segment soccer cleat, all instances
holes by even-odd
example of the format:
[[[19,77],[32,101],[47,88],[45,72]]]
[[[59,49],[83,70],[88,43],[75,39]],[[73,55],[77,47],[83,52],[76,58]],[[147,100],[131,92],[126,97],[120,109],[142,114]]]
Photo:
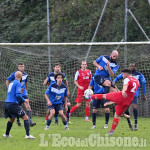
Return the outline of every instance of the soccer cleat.
[[[85,121],[90,122],[90,120],[89,119],[85,119]]]
[[[69,130],[68,126],[65,126],[65,130]]]
[[[114,130],[111,130],[109,133],[109,135],[113,135]]]
[[[9,135],[6,135],[4,132],[3,137],[7,138],[11,138],[12,137],[9,133]]]
[[[17,125],[20,127],[23,125],[19,122],[17,122]]]
[[[106,129],[108,129],[108,124],[105,124],[104,127]]]
[[[31,135],[27,136],[26,134],[25,138],[28,139],[35,139],[35,137]]]
[[[30,127],[32,127],[36,125],[36,123],[34,122],[30,122]]]
[[[50,129],[47,125],[45,128],[45,130],[49,130]]]
[[[135,124],[134,129],[134,131],[137,131],[138,130],[138,126],[139,125]]]
[[[133,131],[133,127],[132,124],[129,124],[129,128],[132,132]]]
[[[91,129],[96,129],[96,125],[92,125]]]

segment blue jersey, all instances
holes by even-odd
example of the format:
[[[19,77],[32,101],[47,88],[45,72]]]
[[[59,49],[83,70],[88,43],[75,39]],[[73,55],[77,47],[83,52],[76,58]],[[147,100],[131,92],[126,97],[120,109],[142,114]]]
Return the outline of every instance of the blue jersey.
[[[99,94],[104,93],[104,89],[103,86],[102,86],[98,84],[94,81],[94,77],[92,77],[90,82],[90,86],[94,87],[94,94]]]
[[[136,71],[132,72],[132,76],[137,79],[139,80],[139,86],[134,96],[138,96],[137,97],[139,96],[139,92],[140,84],[144,85],[143,86],[143,95],[146,95],[146,80],[143,74],[142,73],[135,70]],[[117,81],[123,79],[123,74],[122,73],[116,77],[116,78],[112,81],[116,83]]]
[[[95,73],[95,75],[101,75],[106,77],[107,78],[111,77],[110,76],[108,71],[107,62],[108,60],[110,62],[110,66],[114,74],[116,74],[116,73],[119,68],[119,66],[117,62],[112,60],[111,61],[111,57],[106,55],[104,55],[100,56],[97,60],[96,58],[96,61],[101,67],[103,67],[103,70],[99,70],[98,67]]]
[[[16,79],[14,80],[9,84],[7,92],[7,97],[5,102],[18,103],[18,101],[17,94],[21,94],[21,83]]]
[[[24,91],[21,95],[21,96],[25,96],[28,95],[27,92],[26,88],[26,84],[28,76],[29,75],[25,72],[23,72],[22,75],[21,88],[25,90]],[[9,80],[10,82],[14,80],[15,80],[15,72],[14,72],[6,79]]]
[[[68,93],[66,85],[62,83],[60,87],[55,83],[54,83],[50,85],[49,86],[47,90],[46,90],[45,94],[49,95],[49,100],[50,100],[52,104],[63,104],[64,98],[65,97],[67,97],[68,96],[67,91]]]
[[[51,84],[56,83],[54,76],[55,76],[54,72],[51,72],[48,76],[48,82]],[[66,79],[66,75],[65,74],[61,72],[64,76],[63,82],[64,81],[68,80]]]

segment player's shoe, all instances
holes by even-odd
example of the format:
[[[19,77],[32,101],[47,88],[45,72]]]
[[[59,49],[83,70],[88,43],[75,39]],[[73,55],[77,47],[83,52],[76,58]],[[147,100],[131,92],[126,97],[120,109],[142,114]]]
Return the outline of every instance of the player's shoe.
[[[68,126],[65,126],[65,130],[69,130]]]
[[[58,125],[58,120],[55,120],[55,125]]]
[[[96,125],[92,125],[91,129],[96,129]]]
[[[129,124],[129,128],[132,132],[133,131],[133,127],[132,124]]]
[[[26,134],[25,138],[28,139],[35,139],[35,137],[31,135],[27,136]]]
[[[104,129],[108,129],[108,124],[105,124],[104,127]]]
[[[114,130],[111,130],[109,133],[109,135],[113,135]]]
[[[11,138],[12,137],[11,134],[7,135],[6,135],[4,132],[3,137],[7,138]]]
[[[134,129],[134,131],[137,131],[138,130],[138,126],[139,125],[135,124]]]
[[[36,125],[36,123],[34,122],[30,122],[30,127],[32,127]]]
[[[23,125],[19,122],[21,121],[17,122],[17,125],[20,127]]]
[[[90,120],[89,119],[85,119],[85,121],[90,122]]]
[[[46,125],[45,130],[49,130],[50,129],[48,125],[47,127]]]

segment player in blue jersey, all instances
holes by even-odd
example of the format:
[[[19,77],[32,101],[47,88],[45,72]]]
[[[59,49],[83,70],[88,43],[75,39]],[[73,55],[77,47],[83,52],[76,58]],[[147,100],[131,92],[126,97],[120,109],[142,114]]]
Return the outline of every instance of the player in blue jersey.
[[[132,76],[140,81],[138,82],[143,85],[143,101],[146,101],[147,97],[146,99],[146,80],[143,74],[140,72],[136,70],[136,64],[134,63],[130,63],[129,67],[132,72]],[[136,92],[133,99],[132,103],[132,107],[134,116],[135,123],[134,128],[135,131],[138,130],[138,125],[137,123],[138,117],[137,104],[139,95],[139,91],[140,85]],[[123,74],[121,74],[117,76],[113,81],[115,84],[118,80],[122,80],[123,78]],[[129,126],[130,130],[134,130],[133,129],[131,122],[129,118],[127,118],[127,119]],[[128,108],[125,113],[129,115],[129,113]]]
[[[105,106],[107,107],[104,107],[104,102],[105,104],[106,100],[102,100],[100,101],[95,99],[91,102],[93,103],[93,107],[92,120],[93,124],[91,128],[91,129],[95,129],[96,127],[96,116],[98,109],[99,107],[100,109],[100,104],[102,108],[105,108],[105,123],[104,128],[107,129],[108,127],[108,123],[109,119],[110,111],[109,107]],[[94,77],[92,77],[90,82],[89,89],[93,89],[92,88],[94,89],[94,94],[103,94],[104,92],[104,87],[100,85],[95,82]]]
[[[7,124],[6,132],[4,133],[3,137],[11,137],[11,135],[9,134],[16,117],[21,117],[24,121],[24,126],[26,131],[26,135],[25,138],[28,139],[32,139],[36,138],[29,134],[30,127],[28,117],[25,113],[25,112],[19,104],[18,104],[20,101],[24,103],[29,103],[29,99],[25,98],[24,99],[21,93],[21,90],[22,86],[20,82],[22,79],[22,73],[20,71],[16,71],[18,72],[15,72],[15,79],[8,85],[7,96],[5,103],[5,118],[9,117],[10,119]]]
[[[28,79],[28,75],[25,71],[24,73],[24,67],[25,69],[24,63],[20,62],[19,64],[18,62],[18,69],[21,73],[22,72],[21,88],[21,96],[23,96],[23,98],[28,99],[29,99],[28,96],[28,82],[27,84]],[[34,122],[32,122],[32,117],[30,104],[28,103],[24,103],[24,104],[26,108],[28,117],[29,117],[30,124],[31,128],[33,126],[37,124]],[[15,72],[14,72],[7,78],[6,83],[7,89],[8,87],[12,80],[13,81],[15,78]],[[22,126],[21,125],[19,118],[17,118],[17,122],[18,126]],[[22,101],[18,104],[21,105],[22,105],[23,102]]]
[[[106,55],[103,55],[101,56],[92,63],[97,67],[94,77],[96,83],[103,86],[104,88],[104,94],[106,94],[110,92],[117,92],[117,91],[113,86],[111,82],[110,76],[111,77],[113,77],[116,73],[119,68],[119,66],[116,60],[117,60],[118,56],[118,52],[115,50],[113,50],[110,56]]]
[[[54,77],[57,73],[61,72],[61,64],[60,63],[56,63],[53,65],[53,69],[54,71],[50,73],[46,79],[44,80],[43,84],[44,86],[49,85],[55,82],[55,78]],[[63,73],[64,76],[63,83],[67,86],[68,90],[68,97],[70,95],[69,91],[69,87],[67,79],[65,74]],[[72,104],[69,102],[69,98],[68,100],[68,104],[67,102],[68,106],[67,117],[69,123],[70,106]],[[58,125],[58,114],[55,114],[55,124]],[[46,115],[46,121],[47,121],[49,114],[49,108]]]
[[[62,73],[59,73],[55,75],[55,80],[57,81],[53,83],[49,85],[49,86],[45,93],[45,97],[47,101],[48,106],[50,111],[50,114],[48,118],[47,123],[45,130],[49,130],[49,125],[50,127],[51,121],[52,119],[55,114],[55,113],[59,113],[59,114],[61,117],[66,130],[69,130],[67,123],[66,117],[65,116],[63,112],[63,101],[65,98],[65,106],[66,112],[68,108],[67,105],[67,99],[68,93],[67,86],[62,82],[64,77]]]

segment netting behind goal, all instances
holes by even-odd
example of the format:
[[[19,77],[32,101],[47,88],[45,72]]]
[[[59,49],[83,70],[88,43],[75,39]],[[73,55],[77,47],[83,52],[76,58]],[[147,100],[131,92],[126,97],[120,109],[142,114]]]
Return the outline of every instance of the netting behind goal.
[[[6,85],[5,83],[8,76],[13,72],[17,70],[17,66],[18,62],[24,62],[25,66],[25,70],[29,75],[28,81],[29,97],[32,110],[32,114],[38,116],[45,116],[47,108],[46,103],[44,96],[47,86],[43,86],[44,79],[48,76],[49,72],[49,62],[53,70],[52,65],[57,62],[61,63],[62,67],[62,71],[66,74],[69,84],[70,92],[71,93],[69,97],[72,106],[75,105],[75,101],[77,89],[75,88],[74,81],[74,76],[77,70],[81,69],[80,68],[81,61],[85,59],[86,54],[89,47],[88,45],[75,45],[67,46],[59,45],[50,46],[50,63],[49,61],[48,50],[48,46],[0,46],[0,116],[3,116],[4,112],[4,102],[6,98]],[[137,45],[132,44],[127,46],[127,57],[124,51],[124,45],[120,45],[118,49],[119,53],[118,62],[120,67],[116,75],[120,74],[121,70],[126,66],[129,66],[129,62],[135,62],[137,65],[137,70],[143,73],[147,81],[147,95],[148,101],[142,104],[142,85],[140,91],[140,95],[138,103],[139,116],[150,116],[150,101],[149,97],[150,93],[150,60],[150,53],[149,55],[150,48],[150,44],[144,44],[146,45],[141,44]],[[97,58],[102,55],[109,55],[112,50],[116,49],[117,45],[93,45],[88,57],[87,61],[88,63],[88,67],[94,75],[95,69],[93,65],[93,61]],[[74,116],[81,116],[85,115],[85,103],[83,103],[81,107],[74,114]],[[122,87],[122,80],[116,84],[121,89]],[[99,111],[99,115],[102,115],[104,112],[103,108]],[[113,108],[111,105],[111,114],[113,114]]]

